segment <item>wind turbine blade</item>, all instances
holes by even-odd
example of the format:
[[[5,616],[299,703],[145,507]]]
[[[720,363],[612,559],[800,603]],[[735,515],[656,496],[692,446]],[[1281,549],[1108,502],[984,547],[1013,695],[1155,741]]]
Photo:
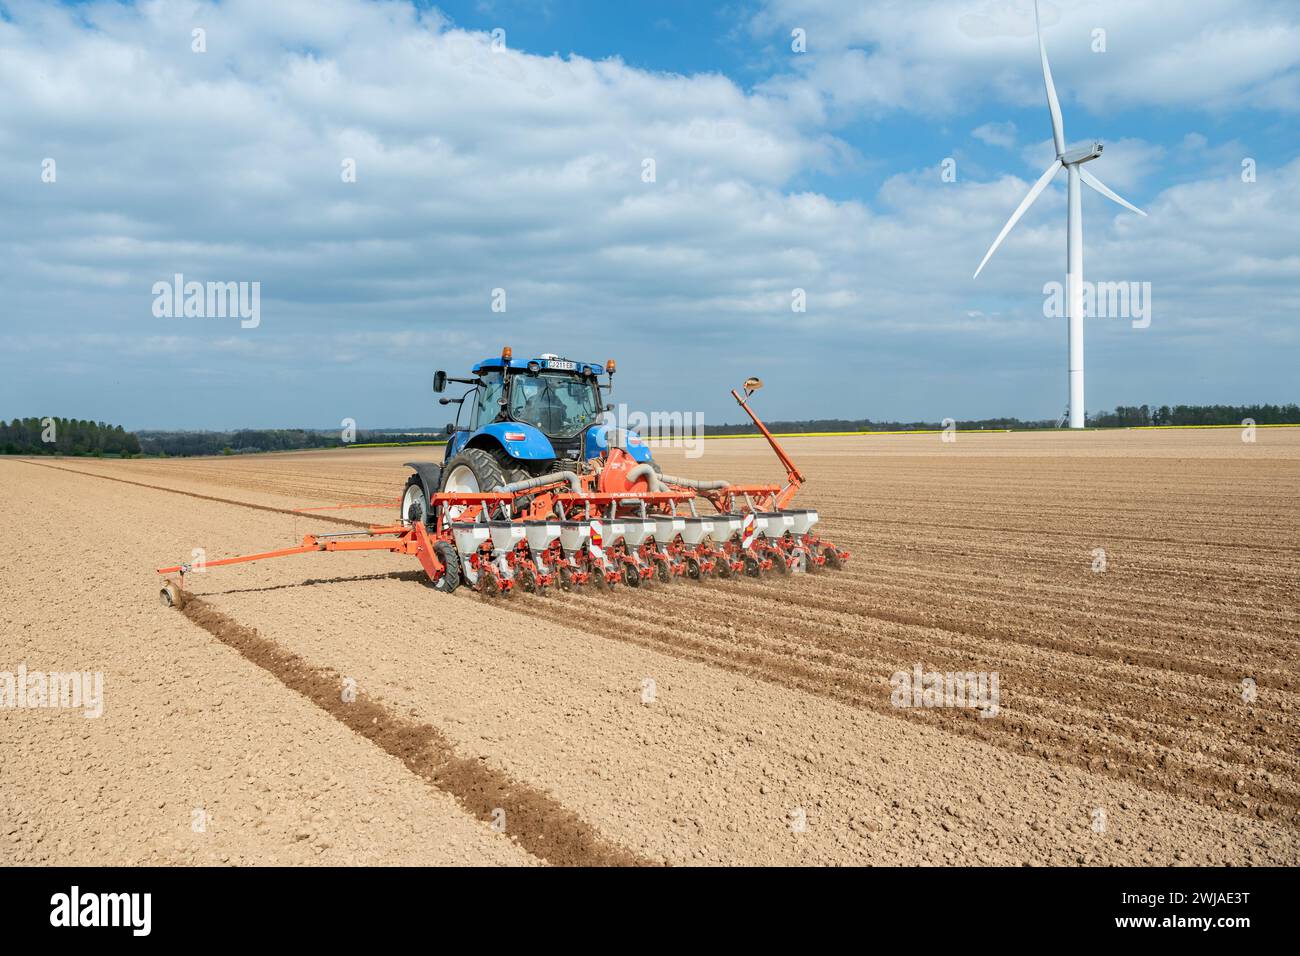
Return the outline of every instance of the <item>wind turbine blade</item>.
[[[1002,229],[984,257],[972,278],[977,278],[985,265],[1000,245],[1008,233],[1042,192],[1063,165],[1059,157],[1048,168],[1026,195]]]
[[[1040,52],[1040,57],[1051,119],[1053,138],[1058,157],[1064,153],[1065,139],[1063,129],[1063,122],[1059,102],[1052,78],[1047,56],[1041,33],[1037,0],[1035,0],[1035,24]]]
[[[1092,188],[1107,198],[1142,216],[1148,215],[1142,210],[1130,203],[1114,192],[1097,178],[1083,167],[1079,167],[1081,179]]]

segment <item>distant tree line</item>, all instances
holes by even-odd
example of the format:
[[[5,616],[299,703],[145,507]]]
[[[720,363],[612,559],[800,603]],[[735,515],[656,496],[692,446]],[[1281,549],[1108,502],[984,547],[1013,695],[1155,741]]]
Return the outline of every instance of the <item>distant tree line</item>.
[[[1240,425],[1244,419],[1251,419],[1257,424],[1300,424],[1300,406],[1292,403],[1283,405],[1266,404],[1239,406],[1220,405],[1120,406],[1113,411],[1089,415],[1087,424],[1097,427],[1120,427],[1178,425]]]
[[[1087,414],[1087,426],[1100,428],[1175,425],[1239,425],[1248,418],[1259,424],[1300,424],[1300,406],[1293,403],[1282,405],[1263,404],[1238,406],[1223,405],[1120,406],[1113,410]],[[851,431],[893,431],[941,429],[945,423],[933,421],[898,422],[888,421],[827,419],[823,420],[765,422],[772,433],[797,433]],[[1014,418],[993,418],[974,420],[956,420],[956,428],[963,430],[994,429],[1054,429],[1061,423],[1057,419],[1025,420]],[[704,434],[758,434],[752,422],[732,425],[724,424],[704,426]]]
[[[122,426],[84,420],[47,417],[16,419],[8,423],[0,418],[0,452],[15,455],[128,456],[141,453],[141,444],[136,435],[124,430]]]
[[[764,421],[771,433],[784,434],[816,433],[823,432],[940,430],[946,425],[942,421],[915,421],[907,422],[870,420],[819,419],[802,421]],[[956,428],[964,430],[982,429],[1026,429],[1055,427],[1057,423],[1052,420],[1026,421],[1015,418],[997,418],[977,420],[956,420]],[[703,425],[703,434],[758,434],[758,430],[752,422],[736,424]]]
[[[344,442],[340,430],[286,429],[241,429],[230,431],[171,431],[145,430],[137,432],[143,454],[158,456],[187,456],[226,455],[341,447],[351,442]],[[426,432],[403,433],[357,430],[355,443],[415,441],[446,437],[440,430],[433,436]]]
[[[231,431],[158,431],[148,430],[138,432],[142,450],[147,455],[176,456],[196,456],[294,450],[329,447],[340,443],[338,433],[325,433],[302,429],[242,429]]]
[[[57,418],[23,418],[7,423],[0,418],[0,452],[13,455],[132,456],[141,454],[159,457],[221,455],[342,447],[347,444],[338,430],[288,429],[244,429],[229,431],[125,431],[122,426],[84,420]],[[1247,418],[1258,424],[1300,424],[1300,405],[1290,404],[1223,405],[1127,406],[1087,415],[1087,425],[1099,428],[1174,425],[1239,425]],[[766,423],[773,433],[933,430],[943,429],[945,421],[879,421],[868,419],[820,419]],[[427,441],[445,438],[444,428],[399,430],[357,430],[354,443]],[[1015,417],[956,421],[957,429],[1047,429],[1059,427],[1058,419],[1022,420]],[[740,424],[703,425],[703,434],[757,434],[752,421]],[[670,437],[677,429],[649,430],[647,437]]]

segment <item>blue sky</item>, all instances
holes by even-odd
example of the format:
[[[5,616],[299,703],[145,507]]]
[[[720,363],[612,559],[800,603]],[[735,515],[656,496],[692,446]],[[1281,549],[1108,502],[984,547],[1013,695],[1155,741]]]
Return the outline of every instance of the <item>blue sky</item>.
[[[708,421],[738,421],[726,390],[751,373],[768,381],[761,407],[771,418],[1057,417],[1065,406],[1065,320],[1043,317],[1044,283],[1064,279],[1064,176],[1027,214],[977,281],[970,273],[1052,153],[1029,5],[1025,0],[605,4],[572,2],[324,3],[83,3],[68,7],[0,0],[0,196],[5,201],[0,269],[0,417],[48,414],[109,420],[135,427],[330,426],[349,416],[363,427],[443,422],[428,385],[433,369],[459,370],[510,343],[517,354],[551,351],[621,364],[616,399],[642,410],[703,412]],[[1087,279],[1152,284],[1151,326],[1103,317],[1087,322],[1088,409],[1133,403],[1294,401],[1300,277],[1295,224],[1300,213],[1300,8],[1284,2],[1043,2],[1044,32],[1071,142],[1099,137],[1107,152],[1089,169],[1150,214],[1143,220],[1088,192],[1084,204]],[[179,272],[189,280],[261,283],[260,322],[154,314],[154,284]],[[793,289],[805,290],[807,311],[791,312]],[[807,52],[791,50],[791,30],[805,31]],[[506,290],[506,312],[491,311],[494,288]],[[956,161],[954,183],[939,175],[944,159]],[[1247,157],[1258,175],[1241,181]]]
[[[426,4],[449,15],[459,27],[487,32],[499,27],[506,30],[509,43],[536,55],[579,55],[593,59],[616,57],[639,69],[681,74],[720,73],[749,91],[790,68],[789,37],[784,23],[755,23],[765,5],[751,2],[709,4],[682,2],[639,4],[564,2],[545,3],[466,0],[454,3]],[[1004,152],[969,135],[982,124],[1014,122],[1020,130],[1049,136],[1044,104],[1014,105],[978,98],[949,118],[901,111],[887,115],[851,115],[834,124],[834,134],[862,154],[859,164],[828,173],[809,171],[792,179],[791,188],[812,189],[837,199],[853,199],[872,195],[893,172],[925,166],[937,155],[961,155],[994,171],[1004,166]],[[1242,110],[1163,109],[1156,113],[1141,103],[1101,114],[1078,108],[1072,116],[1081,138],[1090,134],[1109,140],[1134,137],[1176,145],[1189,130],[1199,130],[1219,140],[1248,138],[1255,158],[1271,163],[1293,159],[1297,142],[1293,111],[1259,110],[1244,104]],[[1154,190],[1205,171],[1201,169],[1154,175],[1144,186]],[[978,12],[998,4],[969,3],[956,6]],[[1030,0],[1006,5],[1010,11],[1030,10]],[[1131,199],[1147,200],[1152,193],[1139,190]],[[1036,66],[1033,46],[1028,46],[1029,67]],[[798,23],[797,4],[788,21]]]

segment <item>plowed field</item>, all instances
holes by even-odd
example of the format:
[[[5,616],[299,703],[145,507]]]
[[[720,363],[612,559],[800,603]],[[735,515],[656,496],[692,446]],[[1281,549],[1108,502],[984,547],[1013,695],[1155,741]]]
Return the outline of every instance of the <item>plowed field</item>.
[[[725,863],[1298,864],[1300,859],[1300,429],[1276,428],[1243,443],[1235,430],[988,434],[790,439],[786,447],[810,479],[798,504],[819,508],[822,534],[853,554],[843,572],[487,600],[464,590],[446,597],[423,586],[417,563],[384,553],[310,555],[207,571],[186,580],[199,599],[180,613],[158,607],[155,566],[294,545],[304,533],[393,518],[408,459],[441,457],[441,448],[363,450],[185,460],[1,459],[0,670],[102,672],[103,716],[52,708],[0,708],[0,859],[28,863],[200,862],[721,864]],[[993,717],[965,707],[895,707],[890,677],[922,671],[997,673],[1000,698]],[[782,477],[767,446],[751,439],[709,441],[698,459],[672,448],[655,451],[668,473],[751,481]],[[393,505],[296,514],[294,508],[383,501]]]

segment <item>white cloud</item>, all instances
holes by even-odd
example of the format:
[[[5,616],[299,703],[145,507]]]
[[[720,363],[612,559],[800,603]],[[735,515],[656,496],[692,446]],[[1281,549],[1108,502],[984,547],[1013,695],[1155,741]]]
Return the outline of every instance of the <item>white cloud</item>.
[[[1017,130],[1016,125],[1012,121],[986,123],[972,130],[972,135],[986,144],[1000,147],[1006,149],[1015,147]]]
[[[751,20],[750,31],[757,37],[783,34],[794,23],[807,30],[809,53],[789,59],[789,70],[761,86],[834,121],[906,110],[946,116],[990,97],[1021,106],[1042,103],[1042,82],[1033,36],[1033,4],[1027,0],[880,0],[867,4],[848,4],[827,0],[768,0]],[[1077,101],[1097,113],[1113,108],[1177,106],[1220,111],[1249,108],[1294,112],[1300,108],[1300,31],[1294,6],[1286,0],[1258,0],[1246,7],[1234,0],[1135,3],[1123,0],[1043,0],[1043,32],[1062,103]],[[1093,31],[1105,30],[1105,53],[1094,52]]]
[[[0,25],[0,93],[7,107],[0,148],[0,284],[6,291],[3,331],[23,344],[0,358],[0,408],[120,419],[135,424],[315,424],[350,416],[391,425],[393,407],[422,409],[400,425],[442,421],[426,390],[432,368],[458,369],[500,347],[622,359],[619,398],[647,408],[696,408],[734,419],[724,390],[746,375],[763,372],[774,408],[787,415],[930,415],[1056,412],[1060,331],[1041,319],[1040,284],[1063,271],[1061,191],[1048,191],[975,284],[969,274],[1030,183],[1019,177],[943,184],[935,167],[893,174],[876,195],[841,201],[795,186],[848,151],[816,117],[843,106],[893,108],[927,77],[949,83],[965,76],[943,54],[972,39],[951,20],[941,31],[904,4],[887,71],[859,50],[828,66],[851,85],[860,70],[878,83],[828,105],[805,79],[747,92],[721,75],[673,76],[637,70],[621,62],[491,51],[488,39],[400,3],[229,3],[60,8],[15,4]],[[1096,199],[1086,207],[1089,272],[1159,282],[1151,342],[1172,332],[1230,340],[1242,321],[1294,342],[1294,219],[1300,215],[1300,169],[1294,161],[1247,186],[1232,174],[1204,174],[1154,197],[1145,221]],[[196,279],[262,282],[262,325],[246,334],[217,320],[153,320],[151,284],[179,272]],[[1157,146],[1124,139],[1109,145],[1097,173],[1118,190],[1134,183],[1161,158]],[[1177,380],[1189,361],[1178,355],[1164,372],[1131,375],[1134,389]],[[207,29],[207,54],[189,52],[193,25]],[[58,183],[40,183],[40,159],[57,159]],[[508,312],[489,311],[491,289],[507,289]],[[808,313],[790,312],[792,289],[807,290]],[[357,183],[341,181],[343,159],[356,160]],[[955,85],[918,105],[933,108],[961,88]],[[991,367],[1015,371],[998,384],[980,373]],[[656,182],[642,182],[644,159],[655,160]],[[1189,140],[1208,156],[1226,145]],[[1004,88],[1035,79],[1008,71]],[[808,19],[813,50],[824,27]]]

